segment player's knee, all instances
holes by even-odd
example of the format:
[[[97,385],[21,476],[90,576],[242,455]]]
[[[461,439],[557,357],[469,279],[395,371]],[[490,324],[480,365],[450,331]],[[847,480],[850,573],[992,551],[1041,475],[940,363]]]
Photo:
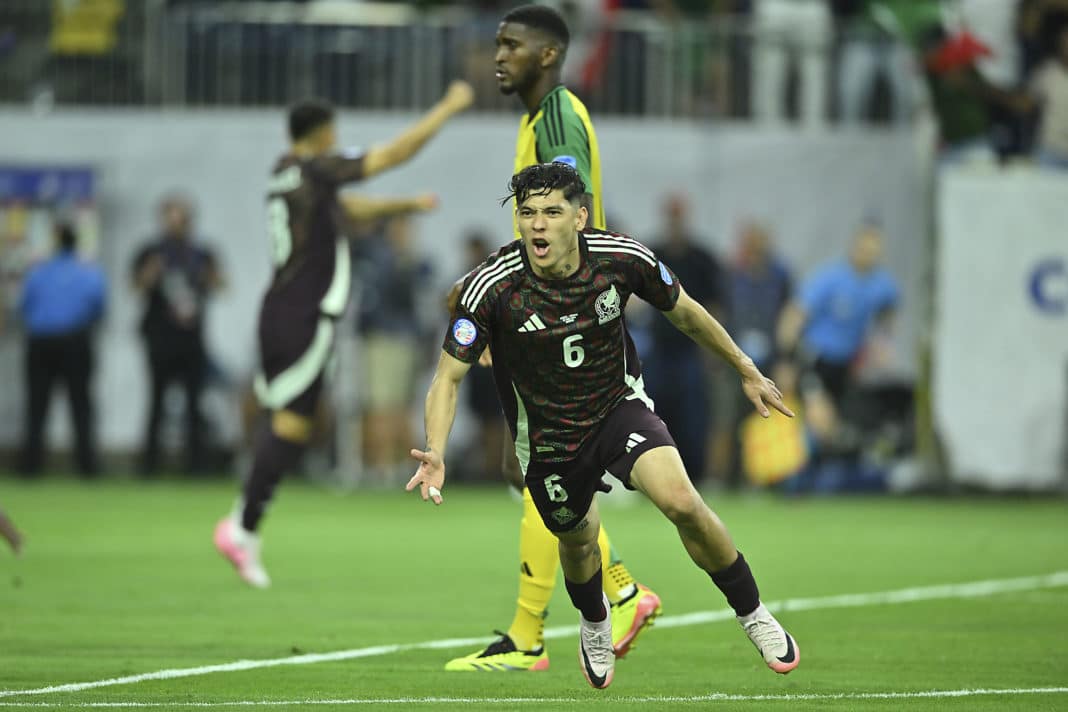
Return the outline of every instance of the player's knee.
[[[300,444],[307,443],[311,438],[313,426],[313,421],[309,418],[291,411],[281,410],[273,413],[271,423],[272,432],[278,437],[287,441]]]
[[[561,556],[573,561],[584,561],[595,557],[599,559],[600,551],[596,538],[590,539],[583,537],[562,535],[559,539],[560,544]]]
[[[696,523],[707,508],[696,492],[690,487],[680,487],[672,490],[658,505],[665,516],[677,526],[688,526]]]

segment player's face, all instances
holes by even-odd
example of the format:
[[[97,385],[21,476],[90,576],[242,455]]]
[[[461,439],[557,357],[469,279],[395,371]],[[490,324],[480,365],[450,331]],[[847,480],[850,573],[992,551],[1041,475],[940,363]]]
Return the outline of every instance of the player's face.
[[[578,232],[585,227],[588,215],[585,207],[577,206],[566,199],[561,190],[557,189],[547,194],[529,196],[517,209],[517,224],[530,263],[539,276],[553,278],[568,276],[578,267]]]
[[[330,122],[321,127],[317,133],[317,137],[318,148],[321,153],[328,153],[334,150],[337,144],[337,138],[336,123]]]
[[[540,58],[542,47],[535,34],[524,25],[504,22],[500,24],[496,37],[495,74],[499,89],[503,94],[509,95],[522,90],[536,82],[541,73]]]

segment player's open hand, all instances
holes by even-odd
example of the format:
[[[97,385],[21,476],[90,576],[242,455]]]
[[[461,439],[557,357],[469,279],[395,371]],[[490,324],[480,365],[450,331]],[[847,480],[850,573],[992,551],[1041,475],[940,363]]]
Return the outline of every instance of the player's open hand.
[[[423,451],[416,449],[412,449],[409,454],[421,463],[416,472],[404,488],[409,492],[419,487],[421,496],[424,501],[431,499],[435,505],[440,505],[443,500],[441,489],[444,485],[445,473],[444,463],[440,455],[432,450]]]
[[[769,405],[789,417],[794,417],[793,412],[784,404],[782,393],[772,380],[757,372],[755,376],[743,378],[742,387],[745,395],[753,404],[759,414],[766,418],[770,416]]]
[[[456,113],[462,112],[468,108],[474,103],[475,95],[473,87],[467,82],[463,80],[454,80],[450,84],[445,93],[444,100],[451,109]]]

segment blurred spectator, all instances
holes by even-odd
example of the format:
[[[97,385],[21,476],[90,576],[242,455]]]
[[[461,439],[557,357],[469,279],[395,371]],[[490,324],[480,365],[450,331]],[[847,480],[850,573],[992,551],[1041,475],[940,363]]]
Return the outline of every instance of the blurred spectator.
[[[1017,114],[1024,114],[1032,108],[1034,102],[1024,93],[1000,88],[988,81],[977,69],[978,60],[991,54],[991,49],[966,30],[949,36],[939,29],[928,34],[925,42],[924,63],[934,111],[938,118],[943,161],[993,160],[997,155],[993,141],[993,122],[992,111],[996,109]]]
[[[773,252],[769,234],[761,224],[747,223],[742,228],[735,260],[729,272],[729,294],[730,312],[728,321],[735,339],[741,348],[750,356],[761,371],[769,373],[777,357],[776,330],[782,312],[792,296],[792,280],[788,266]]]
[[[953,34],[967,31],[989,49],[989,53],[976,61],[976,70],[991,86],[1008,93],[1019,92],[1024,87],[1021,59],[1021,48],[1016,32],[1016,22],[1019,0],[956,0],[943,3],[944,25]],[[999,158],[1003,159],[1030,154],[1034,127],[1033,114],[1029,105],[1022,110],[1010,104],[995,101],[988,103],[993,147]]]
[[[648,392],[655,402],[657,412],[665,422],[675,440],[687,472],[697,481],[705,475],[711,420],[708,368],[701,349],[661,315],[653,321],[653,343],[643,370]],[[687,199],[681,195],[670,195],[663,204],[664,227],[654,249],[658,257],[674,271],[687,293],[716,317],[722,319],[726,312],[726,287],[724,273],[715,255],[699,245],[707,241],[691,232]]]
[[[1063,25],[1058,36],[1057,53],[1038,68],[1030,83],[1031,90],[1038,99],[1041,113],[1036,144],[1036,158],[1040,164],[1048,167],[1068,169],[1068,25]]]
[[[207,356],[204,338],[204,312],[209,297],[223,286],[223,277],[214,254],[196,239],[193,229],[193,206],[188,198],[176,194],[165,197],[160,204],[161,232],[141,249],[132,265],[133,286],[145,297],[145,309],[141,323],[151,384],[151,397],[140,466],[143,474],[155,473],[160,463],[160,430],[168,388],[175,383],[181,384],[185,395],[185,466],[188,471],[198,471],[205,465],[204,428],[201,404],[207,369]]]
[[[769,234],[764,227],[756,223],[747,223],[741,230],[736,256],[728,275],[730,312],[727,322],[738,346],[749,355],[760,370],[772,376],[785,396],[790,394],[774,373],[777,356],[777,342],[776,329],[783,310],[792,296],[792,278],[786,265],[773,253]],[[740,441],[740,426],[753,411],[752,406],[741,390],[735,388],[730,410],[729,446],[730,450],[726,457],[726,484],[732,488],[741,482]]]
[[[1019,0],[1016,30],[1020,48],[1023,76],[1030,77],[1034,70],[1048,58],[1056,53],[1057,38],[1060,34],[1061,28],[1068,24],[1068,0]]]
[[[363,403],[363,457],[370,479],[389,484],[399,482],[399,477],[410,469],[408,452],[412,441],[409,407],[412,402],[420,354],[421,318],[421,293],[428,283],[431,271],[430,263],[414,251],[411,219],[404,217],[395,217],[386,222],[382,238],[365,240],[360,243],[360,281],[362,285],[357,326],[363,340],[362,359],[364,374],[361,383],[365,384]]]
[[[838,416],[845,395],[852,384],[852,369],[873,330],[879,322],[888,322],[899,301],[900,288],[894,276],[882,266],[883,240],[881,228],[870,222],[861,226],[853,239],[847,260],[836,260],[821,268],[802,285],[799,298],[785,309],[778,328],[779,342],[783,353],[796,353],[807,371],[801,384],[807,420],[818,440],[828,442],[837,435]]]
[[[477,452],[468,459],[474,478],[496,480],[501,466],[501,454],[504,448],[505,436],[505,424],[499,402],[492,369],[480,366],[471,369],[466,379],[466,396],[467,404],[478,424],[478,434],[475,439]],[[465,269],[470,270],[482,263],[491,252],[490,242],[486,233],[476,230],[468,233],[465,242]]]
[[[789,56],[796,51],[798,56],[800,81],[799,94],[799,112],[802,123],[808,126],[818,126],[824,124],[826,113],[829,50],[832,30],[831,14],[826,0],[754,0],[754,45],[752,65],[752,105],[754,118],[762,122],[782,121],[786,115],[786,93]]]
[[[64,223],[55,227],[56,254],[50,259],[32,268],[26,277],[18,308],[28,334],[25,359],[27,391],[24,440],[21,469],[25,474],[39,474],[43,460],[44,433],[53,386],[62,381],[68,393],[75,440],[76,463],[81,475],[95,475],[98,470],[94,433],[94,413],[90,384],[94,363],[91,330],[103,315],[106,298],[106,288],[103,273],[96,265],[81,261],[77,255],[77,238],[73,228]]]
[[[846,34],[841,51],[838,79],[841,117],[843,121],[853,123],[866,120],[869,116],[877,77],[881,74],[888,82],[891,92],[891,117],[898,123],[905,123],[912,114],[916,102],[919,74],[915,53],[925,32],[941,24],[941,11],[939,3],[908,0],[852,0],[837,3]]]

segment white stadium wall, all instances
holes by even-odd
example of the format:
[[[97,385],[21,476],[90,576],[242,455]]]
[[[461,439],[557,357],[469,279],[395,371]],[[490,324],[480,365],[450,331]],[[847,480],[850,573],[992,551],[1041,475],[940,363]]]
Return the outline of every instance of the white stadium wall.
[[[110,276],[110,309],[101,335],[97,387],[101,441],[106,449],[132,449],[139,443],[147,398],[145,372],[136,329],[141,306],[128,285],[129,260],[154,226],[156,200],[172,188],[189,192],[198,204],[198,227],[218,251],[229,275],[230,287],[210,308],[208,341],[215,356],[240,377],[254,369],[254,316],[268,276],[263,189],[269,166],[286,145],[282,111],[123,112],[63,111],[43,116],[8,109],[0,112],[0,162],[35,164],[89,164],[97,170],[103,227],[99,254]],[[888,234],[888,264],[903,282],[905,297],[898,334],[909,370],[912,366],[923,261],[924,191],[912,136],[905,134],[854,132],[816,133],[728,126],[712,128],[681,122],[602,120],[597,125],[602,155],[607,212],[615,226],[651,243],[660,219],[659,205],[666,192],[682,191],[690,195],[696,231],[724,256],[730,253],[739,222],[754,218],[770,226],[780,250],[800,275],[843,250],[855,225],[867,214],[881,219]],[[442,208],[418,222],[420,247],[438,260],[438,279],[443,286],[459,275],[464,228],[484,225],[506,242],[510,236],[510,212],[498,206],[510,173],[517,119],[472,115],[453,122],[411,163],[364,185],[366,192],[385,194],[438,191]],[[0,445],[12,446],[21,428],[21,342],[10,333],[0,337]],[[344,145],[367,145],[391,137],[415,117],[409,115],[343,113],[339,130]],[[65,410],[57,407],[51,417],[52,436],[66,441]]]
[[[1068,175],[1032,173],[974,174],[949,171],[940,178],[938,224],[940,236],[934,337],[935,357],[932,392],[937,425],[949,455],[950,475],[955,482],[995,489],[1053,489],[1063,482],[1068,429]]]

